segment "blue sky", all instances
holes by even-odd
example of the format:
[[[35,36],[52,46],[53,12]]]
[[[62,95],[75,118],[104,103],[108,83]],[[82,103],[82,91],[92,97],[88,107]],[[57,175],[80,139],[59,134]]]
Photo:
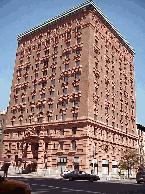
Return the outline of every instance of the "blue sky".
[[[27,0],[23,1],[17,0],[0,0],[0,61],[0,110],[4,109],[8,106],[11,88],[13,73],[15,62],[17,47],[17,41],[16,36],[21,33],[47,20],[79,4],[84,2],[84,0],[75,0],[71,1],[65,0]],[[136,53],[134,58],[135,72],[136,106],[137,112],[137,122],[145,126],[145,118],[144,114],[145,110],[145,74],[145,67],[144,63],[145,59],[145,0],[123,0],[119,1],[115,0],[93,0],[96,4],[110,20],[116,27],[124,37],[125,37],[135,50]]]

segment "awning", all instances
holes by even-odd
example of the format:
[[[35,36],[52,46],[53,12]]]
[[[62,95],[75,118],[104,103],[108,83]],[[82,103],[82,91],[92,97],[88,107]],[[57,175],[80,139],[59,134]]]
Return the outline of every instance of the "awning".
[[[22,158],[22,162],[28,162],[37,163],[37,160],[35,159],[26,158]]]
[[[0,162],[2,162],[11,163],[11,162],[10,158],[0,158]]]

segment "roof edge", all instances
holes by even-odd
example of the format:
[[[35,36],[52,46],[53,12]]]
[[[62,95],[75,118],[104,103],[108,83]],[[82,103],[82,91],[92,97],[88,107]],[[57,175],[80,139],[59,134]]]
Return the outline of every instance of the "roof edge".
[[[18,41],[25,37],[38,31],[38,30],[42,30],[43,28],[52,24],[59,20],[68,16],[73,13],[82,9],[85,9],[87,6],[92,5],[101,18],[111,29],[118,38],[120,38],[127,47],[132,53],[133,54],[135,54],[135,50],[134,49],[121,33],[119,31],[111,22],[108,18],[98,7],[93,0],[88,0],[76,6],[56,16],[51,18],[40,24],[22,33],[17,35],[17,39]]]

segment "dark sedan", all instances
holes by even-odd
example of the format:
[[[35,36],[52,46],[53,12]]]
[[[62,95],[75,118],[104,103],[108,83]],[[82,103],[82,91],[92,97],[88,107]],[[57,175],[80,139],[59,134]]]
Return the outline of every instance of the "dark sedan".
[[[138,171],[136,175],[136,180],[138,184],[142,182],[145,182],[145,171]]]
[[[72,171],[72,172],[65,174],[64,174],[63,178],[65,179],[69,179],[70,181],[77,180],[89,180],[91,182],[95,181],[100,180],[99,176],[94,175],[90,174],[85,173],[87,172],[81,171]]]

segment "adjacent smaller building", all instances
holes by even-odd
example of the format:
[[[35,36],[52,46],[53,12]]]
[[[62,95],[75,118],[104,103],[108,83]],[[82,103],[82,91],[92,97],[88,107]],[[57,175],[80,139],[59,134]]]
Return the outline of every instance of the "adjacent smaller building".
[[[2,155],[3,141],[4,136],[3,132],[5,128],[6,124],[6,110],[2,110],[1,112],[0,110],[0,157],[1,159]]]
[[[144,156],[145,152],[145,127],[140,124],[137,124],[137,129],[138,139],[139,137],[138,142],[138,151],[140,158],[140,163],[144,165],[145,165],[145,154]]]

